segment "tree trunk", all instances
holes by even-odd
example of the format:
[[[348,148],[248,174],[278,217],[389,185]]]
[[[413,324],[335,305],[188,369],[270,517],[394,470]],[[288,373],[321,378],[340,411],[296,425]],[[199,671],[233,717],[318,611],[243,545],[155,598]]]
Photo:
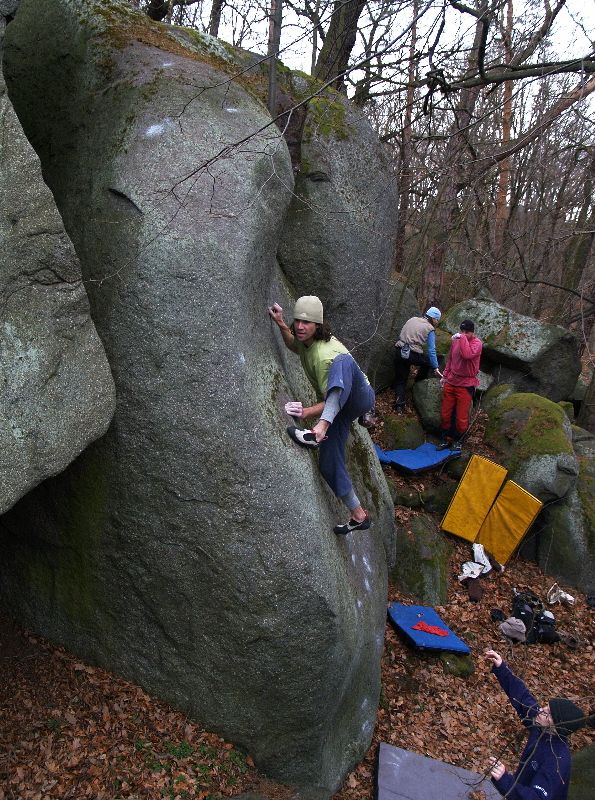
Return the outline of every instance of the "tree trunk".
[[[217,37],[218,35],[222,12],[225,5],[225,0],[213,0],[209,21],[209,34],[212,36]]]
[[[268,89],[268,108],[273,119],[276,115],[277,76],[277,62],[280,45],[280,41],[282,20],[282,0],[271,0],[269,20],[268,47],[267,51],[268,59],[269,78]]]
[[[395,249],[395,270],[402,273],[404,269],[404,257],[405,235],[410,199],[411,176],[412,136],[412,118],[414,99],[414,83],[416,75],[415,55],[417,44],[417,26],[415,20],[411,30],[411,36],[409,52],[408,75],[408,83],[401,144],[400,149],[399,192],[399,208]],[[419,8],[419,0],[413,0],[413,18],[416,19]]]
[[[366,4],[365,0],[352,0],[346,3],[339,0],[334,3],[332,18],[322,47],[319,54],[314,74],[319,79],[325,83],[332,80],[332,85],[340,91],[345,91],[345,86],[343,74],[347,68],[350,56],[356,40],[358,21],[363,9]]]
[[[146,10],[146,13],[149,18],[158,21],[162,21],[167,16],[169,8],[169,4],[168,0],[150,0]]]
[[[495,203],[494,244],[494,254],[497,260],[502,255],[504,239],[504,234],[508,220],[508,196],[511,162],[510,157],[502,161],[499,166],[498,182]],[[512,81],[505,81],[503,89],[502,138],[502,148],[507,148],[510,142],[512,123]],[[505,54],[505,63],[510,64],[512,60],[513,0],[507,0],[507,12],[506,25],[503,38]]]

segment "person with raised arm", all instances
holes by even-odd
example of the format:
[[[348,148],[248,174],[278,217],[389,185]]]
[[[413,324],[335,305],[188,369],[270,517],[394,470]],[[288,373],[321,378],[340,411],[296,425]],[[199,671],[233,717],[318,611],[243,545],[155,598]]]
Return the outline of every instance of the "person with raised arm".
[[[518,766],[514,772],[509,771],[499,757],[492,757],[489,766],[492,783],[501,795],[509,800],[567,800],[571,768],[571,760],[568,738],[572,733],[585,725],[587,721],[584,711],[569,699],[557,697],[552,699],[544,706],[540,706],[523,681],[514,674],[496,651],[489,649],[485,651],[485,659],[492,664],[492,670],[524,725],[530,732]]]

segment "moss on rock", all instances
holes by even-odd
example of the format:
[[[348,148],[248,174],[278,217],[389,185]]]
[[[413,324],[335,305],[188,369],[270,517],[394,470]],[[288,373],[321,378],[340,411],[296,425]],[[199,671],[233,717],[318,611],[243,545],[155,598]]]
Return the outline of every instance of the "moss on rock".
[[[564,427],[565,413],[559,405],[541,396],[529,393],[513,393],[492,408],[486,431],[486,441],[501,453],[505,460],[507,468],[513,472],[525,462],[537,455],[574,454]]]
[[[421,514],[412,518],[409,525],[398,529],[396,547],[396,564],[391,574],[401,589],[414,595],[422,604],[439,605],[447,601],[448,578],[448,565],[451,547],[445,537],[440,534],[433,519],[427,515]]]
[[[384,420],[384,442],[387,450],[396,449],[412,449],[417,447],[423,443],[425,439],[425,435],[418,421],[410,417],[402,416],[387,415]]]
[[[473,674],[474,670],[473,658],[469,655],[460,655],[444,652],[440,654],[440,659],[443,665],[445,673],[462,678],[468,677]]]

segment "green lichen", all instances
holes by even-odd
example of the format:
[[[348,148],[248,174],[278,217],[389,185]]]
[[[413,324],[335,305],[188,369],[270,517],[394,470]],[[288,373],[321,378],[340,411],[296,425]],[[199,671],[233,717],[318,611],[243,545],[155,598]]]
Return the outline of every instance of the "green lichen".
[[[438,356],[446,356],[450,348],[452,339],[451,340],[451,335],[448,331],[438,328],[435,332],[436,351]]]
[[[558,404],[562,409],[570,421],[573,422],[574,420],[574,407],[572,403],[568,401],[559,401]]]
[[[406,448],[415,448],[422,444],[425,440],[425,435],[421,426],[417,420],[404,416],[387,415],[384,420],[383,437],[383,444],[387,450]]]
[[[486,441],[500,451],[507,459],[506,467],[513,471],[534,456],[539,455],[567,453],[572,455],[573,451],[563,428],[565,414],[558,404],[538,395],[529,393],[514,393],[503,400],[493,408],[486,431]]]
[[[439,533],[433,520],[425,515],[417,515],[410,520],[410,528],[399,530],[396,541],[396,562],[392,572],[393,577],[403,590],[414,595],[420,602],[434,605],[446,602],[448,593],[448,571],[451,546],[444,536]]]
[[[589,544],[589,551],[595,553],[595,465],[592,458],[579,456],[578,458],[579,466],[579,475],[577,483],[577,491],[581,504],[585,522],[585,528]]]
[[[308,115],[303,135],[303,142],[310,142],[316,135],[327,138],[332,137],[338,140],[344,140],[348,138],[349,130],[346,120],[346,109],[342,100],[333,98],[329,96],[318,96],[311,99],[308,103]]]

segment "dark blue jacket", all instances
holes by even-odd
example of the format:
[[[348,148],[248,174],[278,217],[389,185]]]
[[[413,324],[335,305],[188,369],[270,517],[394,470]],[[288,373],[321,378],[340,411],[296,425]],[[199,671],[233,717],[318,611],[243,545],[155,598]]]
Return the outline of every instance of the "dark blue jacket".
[[[567,800],[571,766],[571,757],[567,739],[541,726],[535,725],[534,720],[539,710],[539,705],[522,681],[514,675],[504,661],[501,666],[492,669],[523,723],[529,730],[529,737],[521,757],[519,766],[513,775],[506,771],[500,780],[491,780],[498,791],[509,800]]]

